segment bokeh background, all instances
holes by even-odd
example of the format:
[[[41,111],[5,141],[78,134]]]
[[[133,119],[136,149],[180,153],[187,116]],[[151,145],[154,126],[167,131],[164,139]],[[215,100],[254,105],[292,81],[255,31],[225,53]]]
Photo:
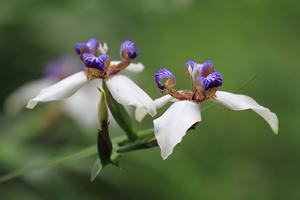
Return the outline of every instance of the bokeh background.
[[[209,0],[153,0],[149,1],[129,0],[125,1],[95,0],[86,1],[76,0],[1,0],[0,5],[0,81],[1,85],[0,102],[2,106],[9,94],[22,85],[41,77],[43,69],[49,62],[64,54],[74,55],[73,46],[76,41],[85,41],[92,36],[109,43],[110,55],[117,59],[119,55],[119,44],[126,39],[135,40],[140,52],[139,61],[146,65],[145,72],[132,78],[154,98],[161,96],[153,81],[153,72],[162,67],[167,67],[177,75],[177,88],[189,88],[184,75],[184,64],[187,59],[196,59],[199,63],[211,58],[215,63],[216,69],[221,72],[224,80],[222,90],[247,94],[277,113],[280,122],[279,135],[275,136],[263,119],[251,111],[235,112],[220,106],[203,105],[203,123],[187,135],[169,159],[163,161],[157,148],[126,154],[121,161],[121,169],[108,166],[94,182],[89,182],[89,175],[95,156],[71,161],[56,166],[34,171],[0,184],[0,199],[264,199],[300,199],[300,113],[299,104],[300,100],[299,85],[300,0],[231,0],[227,1]],[[52,159],[65,153],[70,153],[96,143],[96,131],[85,131],[73,119],[57,111],[57,103],[40,104],[34,111],[24,110],[17,115],[9,116],[1,105],[0,127],[0,176],[36,162]],[[151,127],[151,120],[148,116],[140,127],[147,128]],[[115,128],[111,135],[121,135],[121,131]]]

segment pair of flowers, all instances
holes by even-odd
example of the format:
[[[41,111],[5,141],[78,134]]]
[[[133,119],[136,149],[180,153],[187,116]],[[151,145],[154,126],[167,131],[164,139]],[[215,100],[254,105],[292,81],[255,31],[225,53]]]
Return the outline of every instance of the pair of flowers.
[[[53,101],[65,99],[73,95],[82,87],[89,82],[95,79],[103,79],[112,96],[116,101],[126,107],[131,106],[136,107],[135,114],[136,121],[141,121],[147,113],[153,117],[156,115],[156,110],[160,108],[170,101],[173,103],[163,115],[153,121],[155,137],[161,150],[161,154],[164,160],[171,154],[176,144],[180,142],[187,131],[201,121],[200,103],[207,100],[220,103],[232,110],[242,110],[251,109],[265,119],[269,124],[274,132],[278,133],[278,121],[277,116],[268,109],[260,105],[250,97],[216,90],[222,85],[222,79],[221,74],[215,71],[212,61],[209,61],[199,64],[194,61],[190,60],[186,63],[186,72],[187,78],[192,82],[192,90],[188,91],[177,91],[174,87],[176,83],[176,79],[172,72],[167,69],[160,69],[155,74],[155,79],[157,86],[162,92],[166,91],[168,94],[158,99],[154,100],[130,79],[120,73],[124,70],[135,72],[141,72],[144,67],[142,64],[133,64],[130,62],[138,56],[138,52],[135,43],[129,40],[122,42],[120,50],[121,61],[112,61],[107,53],[108,47],[104,42],[103,46],[96,38],[92,38],[86,43],[80,42],[75,44],[74,50],[79,56],[85,66],[85,70],[74,74],[44,89],[27,103],[27,108],[33,109],[39,102]]]

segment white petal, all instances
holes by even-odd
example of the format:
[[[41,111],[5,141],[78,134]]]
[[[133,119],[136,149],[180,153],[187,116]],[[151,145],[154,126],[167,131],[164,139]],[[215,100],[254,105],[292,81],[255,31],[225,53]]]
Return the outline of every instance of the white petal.
[[[90,82],[85,85],[77,92],[72,96],[64,101],[64,107],[63,107],[65,112],[86,130],[96,130],[98,127],[98,122],[97,105],[99,100],[100,94],[97,88],[98,87],[102,87],[102,80],[97,79],[97,80],[90,81]]]
[[[182,138],[191,127],[196,123],[201,121],[200,106],[192,101],[180,101],[173,103],[163,115],[153,121],[154,127],[155,136],[160,147],[161,151],[161,155],[163,159],[166,159],[173,151],[174,146],[180,142],[181,142]]]
[[[107,86],[111,93],[114,99],[119,103],[125,106],[134,106],[138,109],[144,109],[152,116],[156,115],[156,111],[155,107],[154,102],[147,94],[131,80],[127,77],[122,75],[116,75],[106,81]]]
[[[217,91],[215,100],[220,103],[224,105],[226,107],[233,110],[242,110],[251,109],[266,120],[276,135],[278,132],[278,119],[275,113],[271,112],[269,109],[258,104],[255,100],[250,97],[245,95],[235,94],[227,92],[221,91]]]
[[[175,100],[172,96],[168,95],[164,95],[166,96],[163,96],[155,100],[154,101],[154,102],[156,109],[157,110],[164,106],[166,104],[171,101],[175,101]],[[141,109],[136,109],[136,110],[135,114],[136,118],[137,121],[141,122],[147,114],[147,111],[145,109],[139,108]]]
[[[143,71],[144,69],[144,65],[141,63],[130,63],[124,70],[128,71],[129,72],[135,73],[139,73]],[[111,64],[115,65],[121,62],[119,61],[112,61]]]
[[[84,71],[81,71],[66,78],[47,88],[41,90],[39,94],[35,97],[30,100],[27,104],[27,108],[33,109],[38,103],[39,102],[45,102],[50,101],[61,100],[67,98],[71,96],[81,88],[84,84],[88,82],[87,76],[86,75]]]
[[[16,114],[25,108],[27,101],[35,95],[42,89],[50,86],[54,83],[54,79],[45,78],[44,79],[40,79],[27,83],[19,88],[11,94],[8,97],[5,101],[4,106],[5,112],[8,114]]]
[[[100,42],[99,49],[99,50],[101,54],[106,54],[108,50],[108,46],[107,43],[104,42],[102,46]]]
[[[86,131],[94,133],[94,130],[98,129],[99,124],[98,115],[98,107],[97,107],[99,100],[100,96],[100,92],[97,88],[102,88],[102,80],[96,79],[98,80],[93,80],[84,85],[81,89],[72,96],[64,101],[63,100],[64,106],[64,111],[82,127]],[[110,127],[114,127],[118,125],[117,124],[109,110],[109,122]]]

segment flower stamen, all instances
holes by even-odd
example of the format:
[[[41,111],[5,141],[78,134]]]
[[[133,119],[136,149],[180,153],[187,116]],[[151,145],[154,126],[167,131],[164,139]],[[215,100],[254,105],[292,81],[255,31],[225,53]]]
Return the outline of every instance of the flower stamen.
[[[220,73],[214,71],[213,62],[211,61],[207,61],[202,64],[199,64],[192,60],[188,60],[186,63],[186,67],[185,70],[187,78],[192,81],[192,91],[178,91],[174,89],[175,83],[175,77],[169,70],[164,68],[159,70],[155,73],[155,80],[158,88],[162,91],[166,90],[168,94],[179,100],[190,100],[196,102],[194,103],[199,103],[205,100],[214,98],[218,87],[222,85],[222,78]],[[167,78],[167,80],[163,85],[160,81]]]
[[[135,43],[132,41],[127,40],[122,43],[120,49],[121,62],[119,62],[116,64],[111,63],[109,56],[107,55],[108,47],[106,43],[101,44],[96,38],[90,38],[87,43],[81,42],[76,43],[74,47],[75,52],[78,54],[86,67],[85,72],[89,80],[96,79],[96,78],[107,79],[118,73],[127,67],[128,67],[131,62],[131,60],[137,57],[138,53]]]

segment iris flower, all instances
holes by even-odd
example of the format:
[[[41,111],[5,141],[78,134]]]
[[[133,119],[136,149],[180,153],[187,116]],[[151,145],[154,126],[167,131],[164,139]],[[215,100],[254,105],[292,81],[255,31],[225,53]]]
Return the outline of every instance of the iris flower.
[[[157,109],[161,107],[170,101],[175,102],[161,116],[153,121],[154,125],[154,131],[156,139],[161,150],[161,155],[164,160],[172,153],[175,146],[179,143],[190,128],[192,128],[202,120],[201,118],[200,103],[207,100],[219,103],[232,110],[236,110],[237,111],[251,109],[267,121],[274,133],[278,134],[278,119],[275,113],[272,112],[267,108],[260,105],[253,99],[249,96],[222,91],[218,91],[218,89],[222,84],[222,78],[220,73],[215,71],[212,61],[207,61],[201,64],[199,64],[192,60],[186,62],[186,72],[187,78],[191,80],[192,84],[192,91],[178,91],[174,88],[176,81],[175,77],[172,72],[165,68],[158,70],[155,74],[155,80],[157,85],[161,92],[165,91],[169,94],[154,101]],[[144,118],[142,114],[139,119]],[[165,82],[161,83],[164,78]]]
[[[7,97],[5,101],[4,107],[6,114],[11,115],[15,115],[19,113],[23,110],[26,105],[27,101],[34,96],[41,90],[44,88],[49,87],[59,81],[81,70],[81,66],[76,61],[73,57],[65,55],[55,60],[52,61],[44,68],[42,77],[38,79],[29,82],[18,88]],[[66,100],[61,102],[62,104],[60,107],[62,111],[75,120],[83,129],[88,131],[95,130],[98,126],[97,109],[97,105],[99,97],[99,92],[94,88],[101,86],[98,80],[94,80],[87,84],[79,91],[74,95]],[[84,105],[84,110],[80,105]],[[111,120],[111,123],[115,122]]]
[[[92,38],[86,43],[80,42],[75,44],[74,49],[85,66],[85,70],[76,73],[40,91],[38,95],[31,99],[27,104],[27,108],[32,109],[40,102],[56,101],[65,99],[73,95],[81,88],[90,82],[96,79],[101,79],[106,82],[106,84],[111,94],[116,101],[124,106],[134,106],[137,108],[137,112],[141,110],[145,111],[153,117],[156,113],[156,109],[153,100],[138,86],[129,78],[119,73],[123,70],[128,70],[126,71],[137,73],[142,71],[144,67],[141,63],[135,64],[131,64],[131,60],[138,56],[138,52],[134,42],[127,40],[122,43],[120,50],[121,61],[111,61],[107,51],[108,49],[106,44],[101,45],[97,39]],[[84,109],[84,104],[79,104],[76,106],[80,106]],[[94,91],[97,91],[96,86]]]

